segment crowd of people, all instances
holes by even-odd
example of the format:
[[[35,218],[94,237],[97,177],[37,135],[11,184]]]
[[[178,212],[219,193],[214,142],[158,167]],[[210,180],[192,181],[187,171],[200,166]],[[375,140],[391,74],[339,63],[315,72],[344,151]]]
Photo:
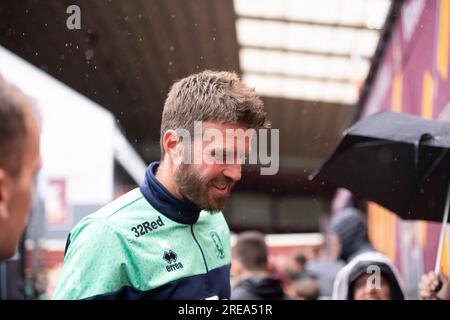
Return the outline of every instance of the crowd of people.
[[[281,299],[314,300],[405,300],[409,298],[401,276],[393,263],[388,257],[374,249],[369,240],[366,221],[363,213],[356,208],[351,207],[343,209],[330,220],[329,227],[325,236],[327,242],[322,246],[329,249],[323,251],[320,256],[308,261],[304,254],[293,252],[290,256],[290,262],[282,266],[270,265],[269,260],[270,251],[266,244],[264,234],[254,231],[243,232],[239,235],[233,251],[232,278],[233,276],[232,299],[266,300]],[[437,277],[433,271],[423,276],[419,284],[421,299],[450,299],[449,290],[449,283],[442,273]]]

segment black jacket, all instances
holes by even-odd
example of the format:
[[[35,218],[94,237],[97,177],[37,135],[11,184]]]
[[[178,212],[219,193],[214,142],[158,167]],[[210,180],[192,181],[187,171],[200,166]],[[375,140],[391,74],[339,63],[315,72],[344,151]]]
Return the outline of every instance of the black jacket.
[[[267,277],[254,276],[247,279],[239,283],[232,289],[231,296],[231,300],[281,300],[288,299],[284,292],[281,280],[269,276]]]

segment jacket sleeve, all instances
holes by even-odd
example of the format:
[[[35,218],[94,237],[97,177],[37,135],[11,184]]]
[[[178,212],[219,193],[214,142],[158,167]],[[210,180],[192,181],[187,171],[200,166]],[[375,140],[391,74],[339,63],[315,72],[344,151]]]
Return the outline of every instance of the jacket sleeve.
[[[127,240],[122,237],[105,222],[88,220],[89,221],[82,221],[72,232],[68,240],[69,244],[64,259],[64,264],[53,298],[59,300],[65,300],[93,298],[96,296],[117,291],[121,287],[127,282],[127,268],[124,251]]]

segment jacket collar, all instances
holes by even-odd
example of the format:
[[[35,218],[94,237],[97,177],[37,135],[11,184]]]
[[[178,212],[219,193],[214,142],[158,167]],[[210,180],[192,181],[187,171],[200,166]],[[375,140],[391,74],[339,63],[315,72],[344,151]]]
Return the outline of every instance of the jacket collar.
[[[179,199],[172,194],[156,179],[155,175],[159,165],[159,162],[152,162],[147,168],[144,181],[140,186],[140,190],[147,201],[162,214],[166,216],[166,217],[179,223],[188,224],[193,224],[197,222],[201,209],[193,203],[191,201]]]

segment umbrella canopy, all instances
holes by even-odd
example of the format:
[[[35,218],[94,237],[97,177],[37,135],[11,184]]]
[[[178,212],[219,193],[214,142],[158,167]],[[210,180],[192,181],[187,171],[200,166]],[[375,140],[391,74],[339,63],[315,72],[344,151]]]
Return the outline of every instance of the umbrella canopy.
[[[312,178],[329,182],[337,186],[343,187],[358,195],[380,204],[405,219],[412,219],[434,221],[442,221],[445,207],[450,176],[450,123],[440,121],[428,120],[406,114],[384,111],[363,119],[344,132],[344,138],[334,153]]]

